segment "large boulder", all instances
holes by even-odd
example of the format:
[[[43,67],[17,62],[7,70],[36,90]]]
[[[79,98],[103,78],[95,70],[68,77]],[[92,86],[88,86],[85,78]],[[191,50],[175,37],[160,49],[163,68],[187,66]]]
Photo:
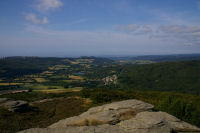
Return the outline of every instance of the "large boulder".
[[[47,128],[34,128],[19,132],[22,133],[171,133],[175,132],[194,133],[200,132],[200,129],[192,125],[182,121],[173,116],[168,114],[164,112],[153,112],[153,105],[137,100],[125,100],[127,101],[116,102],[92,108],[78,116],[71,117],[60,121],[56,123],[51,125]]]
[[[10,111],[15,112],[19,112],[27,110],[29,107],[29,106],[28,102],[20,100],[14,100],[6,98],[0,98],[0,106],[2,106],[9,110]]]
[[[152,110],[154,106],[150,104],[137,100],[125,100],[127,101],[116,102],[109,104],[101,105],[103,106],[94,107],[90,109],[86,112],[78,116],[76,116],[62,120],[48,127],[53,128],[60,128],[68,126],[75,126],[94,125],[105,124],[109,124],[113,125],[120,122],[122,120],[129,119],[134,116],[139,112],[145,111]]]
[[[123,121],[117,124],[117,125],[125,130],[137,131],[140,130],[164,130],[164,131],[168,129],[168,131],[181,132],[200,132],[200,129],[192,125],[182,121],[173,116],[168,114],[164,112],[152,112],[144,111],[146,112],[141,112],[139,113],[134,117],[128,120]]]

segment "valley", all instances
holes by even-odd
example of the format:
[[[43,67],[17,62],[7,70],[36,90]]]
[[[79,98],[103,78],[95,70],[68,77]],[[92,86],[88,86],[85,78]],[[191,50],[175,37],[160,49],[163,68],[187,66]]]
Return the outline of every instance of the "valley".
[[[200,98],[200,62],[197,57],[189,60],[168,61],[164,60],[158,62],[154,60],[136,60],[127,58],[125,59],[112,59],[100,57],[59,58],[49,57],[51,58],[35,57],[9,57],[0,59],[0,98],[9,98],[15,100],[23,100],[29,102],[30,109],[28,111],[16,112],[11,112],[0,106],[0,130],[6,133],[15,132],[29,128],[40,127],[46,127],[62,119],[80,114],[92,107],[121,100],[136,99],[155,105],[155,111],[161,110],[175,116],[180,119],[200,127],[200,106],[199,102]]]

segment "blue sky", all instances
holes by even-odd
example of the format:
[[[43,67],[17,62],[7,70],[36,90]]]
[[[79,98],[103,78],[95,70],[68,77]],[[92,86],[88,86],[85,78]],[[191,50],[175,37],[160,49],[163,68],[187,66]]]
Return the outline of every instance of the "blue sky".
[[[92,56],[115,55],[136,55],[161,54],[200,53],[200,0],[124,0],[0,0],[0,56]]]

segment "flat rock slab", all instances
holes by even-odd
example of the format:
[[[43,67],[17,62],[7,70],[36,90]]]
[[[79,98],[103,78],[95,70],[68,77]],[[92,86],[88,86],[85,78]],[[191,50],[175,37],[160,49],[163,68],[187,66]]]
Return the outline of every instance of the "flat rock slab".
[[[76,126],[93,125],[106,124],[110,124],[114,125],[118,123],[122,120],[129,119],[133,117],[139,112],[145,111],[149,111],[153,109],[154,107],[153,105],[137,100],[126,100],[124,101],[116,102],[109,104],[101,105],[103,106],[94,107],[85,112],[78,116],[71,117],[60,121],[48,127],[51,128],[60,128],[68,126]]]
[[[112,104],[107,104],[100,106],[92,108],[78,116],[71,117],[60,121],[56,123],[51,125],[47,128],[34,128],[19,132],[21,133],[171,133],[175,132],[180,133],[178,132],[191,133],[200,133],[200,129],[192,125],[182,121],[173,116],[168,114],[164,112],[152,112],[153,105],[137,100],[125,100],[125,101],[110,103]]]
[[[0,98],[0,106],[2,106],[9,110],[10,111],[12,111],[13,112],[26,110],[29,106],[28,102],[20,100],[14,100],[6,98]]]
[[[182,121],[173,116],[168,114],[169,113],[161,112],[150,112],[144,111],[146,112],[141,112],[136,115],[135,117],[128,120],[122,121],[117,125],[126,130],[133,130],[131,131],[142,129],[156,130],[159,129],[169,129],[178,132],[200,132],[200,129],[192,125]]]

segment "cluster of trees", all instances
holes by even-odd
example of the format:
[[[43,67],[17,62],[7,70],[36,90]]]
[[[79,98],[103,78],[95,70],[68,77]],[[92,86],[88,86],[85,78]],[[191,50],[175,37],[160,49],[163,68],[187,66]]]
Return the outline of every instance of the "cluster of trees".
[[[177,98],[171,97],[173,96],[169,96],[164,98],[163,98],[160,103],[160,104],[157,105],[157,107],[159,110],[167,112],[185,121],[187,121],[191,123],[193,123],[199,126],[200,124],[199,125],[200,119],[200,110],[195,107],[200,105],[194,105],[196,104],[192,101],[185,101],[185,99]]]

